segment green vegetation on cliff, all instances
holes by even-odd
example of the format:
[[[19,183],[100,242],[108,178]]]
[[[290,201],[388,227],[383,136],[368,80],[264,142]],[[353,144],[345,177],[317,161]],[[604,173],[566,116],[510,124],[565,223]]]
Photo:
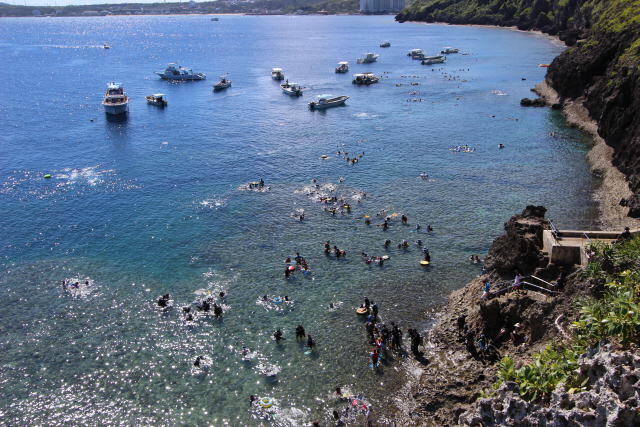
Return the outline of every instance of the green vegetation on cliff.
[[[496,389],[505,381],[513,381],[517,383],[519,392],[525,399],[544,402],[559,383],[564,383],[569,392],[582,390],[585,381],[576,370],[579,357],[604,342],[612,343],[622,348],[640,344],[640,236],[632,240],[610,246],[602,244],[592,246],[593,257],[582,275],[583,286],[593,286],[601,296],[597,298],[593,297],[577,302],[579,317],[572,325],[572,338],[566,342],[552,345],[534,356],[532,362],[517,368],[512,357],[504,357],[501,362]]]

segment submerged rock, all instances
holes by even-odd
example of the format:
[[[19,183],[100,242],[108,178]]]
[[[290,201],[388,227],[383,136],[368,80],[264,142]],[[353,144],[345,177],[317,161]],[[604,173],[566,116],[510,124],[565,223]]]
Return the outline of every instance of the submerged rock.
[[[528,106],[537,107],[543,107],[547,105],[546,101],[544,99],[540,98],[538,98],[532,99],[524,97],[526,98],[521,99],[520,104],[521,106],[530,107]]]

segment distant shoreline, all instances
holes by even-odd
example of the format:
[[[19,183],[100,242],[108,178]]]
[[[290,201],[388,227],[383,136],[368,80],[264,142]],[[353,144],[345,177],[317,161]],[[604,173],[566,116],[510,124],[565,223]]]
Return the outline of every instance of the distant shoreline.
[[[263,13],[241,12],[207,13],[169,13],[168,14],[156,13],[122,14],[114,13],[102,15],[85,15],[81,14],[65,15],[44,15],[36,16],[32,15],[18,16],[8,16],[0,15],[0,19],[5,18],[37,18],[41,19],[46,18],[98,18],[121,17],[152,16],[209,16],[213,17],[220,16],[364,16],[395,16],[395,14],[364,14],[357,12],[331,13],[319,13],[315,12],[305,13]]]

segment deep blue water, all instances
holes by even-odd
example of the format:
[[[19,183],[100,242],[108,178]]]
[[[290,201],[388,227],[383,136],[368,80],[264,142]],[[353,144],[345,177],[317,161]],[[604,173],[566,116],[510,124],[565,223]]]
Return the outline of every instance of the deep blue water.
[[[380,303],[382,317],[405,328],[425,326],[428,312],[479,271],[467,261],[470,254],[484,254],[506,219],[529,203],[544,204],[555,219],[592,217],[591,178],[584,157],[589,141],[566,126],[557,111],[519,108],[519,101],[545,74],[539,63],[548,63],[563,49],[542,36],[503,29],[394,23],[392,17],[259,17],[225,16],[215,23],[205,16],[159,17],[60,18],[0,20],[0,57],[3,66],[0,102],[0,384],[0,419],[6,424],[223,424],[251,424],[259,422],[247,403],[249,394],[275,399],[273,423],[287,426],[325,418],[339,405],[328,396],[338,384],[362,394],[383,412],[403,378],[399,358],[389,358],[379,373],[369,369],[363,323],[353,311],[365,295]],[[188,326],[177,309],[163,315],[152,306],[156,296],[170,291],[179,306],[190,304],[197,289],[226,290],[224,321],[201,319]],[[131,99],[127,120],[107,120],[99,101],[110,80],[122,81]],[[153,75],[172,61],[208,74],[205,82],[170,84]],[[446,65],[427,67],[406,57],[408,49],[421,48],[433,53],[450,44],[463,53],[449,56]],[[315,177],[324,193],[346,198],[353,206],[351,213],[331,215],[310,195]],[[268,74],[279,65],[290,79],[310,88],[301,99],[287,98]],[[313,275],[284,280],[284,259],[298,251],[308,259]],[[350,95],[346,106],[321,112],[308,111],[306,103],[323,93]],[[406,252],[394,248],[401,239],[425,241],[434,257],[432,269],[419,267],[420,250],[413,244]],[[294,340],[293,328],[301,322],[319,344],[310,356]],[[370,70],[385,77],[372,87],[353,87],[350,74]],[[409,216],[408,227],[394,220],[386,233],[376,226],[382,209]],[[256,303],[261,295],[288,295],[296,302],[285,310]],[[386,238],[393,240],[384,268],[362,263],[360,251],[382,256]],[[326,239],[349,252],[345,260],[324,257],[321,246]],[[164,110],[146,104],[145,94],[166,92],[170,105]],[[191,369],[196,355],[208,355],[214,364],[207,373]],[[222,73],[228,73],[234,85],[220,94],[210,88]],[[241,191],[242,185],[262,177],[270,188],[268,192]],[[267,379],[259,372],[259,362],[281,367],[277,380]],[[376,64],[356,66],[356,58],[369,50],[382,55]],[[71,292],[61,288],[62,279],[90,280],[90,285]],[[243,344],[260,353],[257,360],[247,363],[237,353]],[[350,165],[335,152],[365,153],[358,164]],[[333,69],[341,59],[351,62],[349,75],[334,74]],[[276,328],[283,328],[286,338],[279,346],[269,338]],[[454,153],[448,147],[469,144],[476,152]],[[306,216],[302,223],[292,216],[302,208]],[[364,225],[363,215],[371,215],[373,226]],[[427,182],[417,177],[424,170],[431,176]],[[392,48],[376,47],[388,39]]]

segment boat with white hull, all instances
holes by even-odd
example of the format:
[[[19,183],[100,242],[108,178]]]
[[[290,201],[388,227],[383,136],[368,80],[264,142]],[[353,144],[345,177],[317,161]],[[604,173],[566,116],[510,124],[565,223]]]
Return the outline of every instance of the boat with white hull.
[[[310,102],[308,105],[311,110],[322,110],[343,105],[349,98],[348,96],[329,97],[331,95],[318,95],[318,101]]]
[[[347,73],[349,70],[349,63],[346,61],[342,61],[338,63],[338,67],[336,67],[335,72],[338,73]]]
[[[425,65],[431,65],[444,63],[446,59],[446,57],[441,55],[436,55],[438,56],[427,56],[422,59],[422,64]]]
[[[358,64],[367,64],[371,63],[376,62],[379,57],[379,55],[374,53],[369,52],[368,54],[367,52],[363,58],[358,58],[357,61]]]
[[[164,80],[183,81],[193,81],[202,80],[206,79],[206,75],[202,73],[194,73],[192,69],[180,66],[175,63],[170,63],[164,71],[160,72],[154,72],[158,75]]]
[[[284,93],[290,96],[301,96],[303,93],[304,88],[299,85],[300,84],[294,83],[289,83],[287,82],[280,85],[283,92]]]
[[[121,83],[112,82],[107,85],[107,90],[104,96],[102,103],[106,114],[113,115],[120,115],[128,113],[128,98]]]

